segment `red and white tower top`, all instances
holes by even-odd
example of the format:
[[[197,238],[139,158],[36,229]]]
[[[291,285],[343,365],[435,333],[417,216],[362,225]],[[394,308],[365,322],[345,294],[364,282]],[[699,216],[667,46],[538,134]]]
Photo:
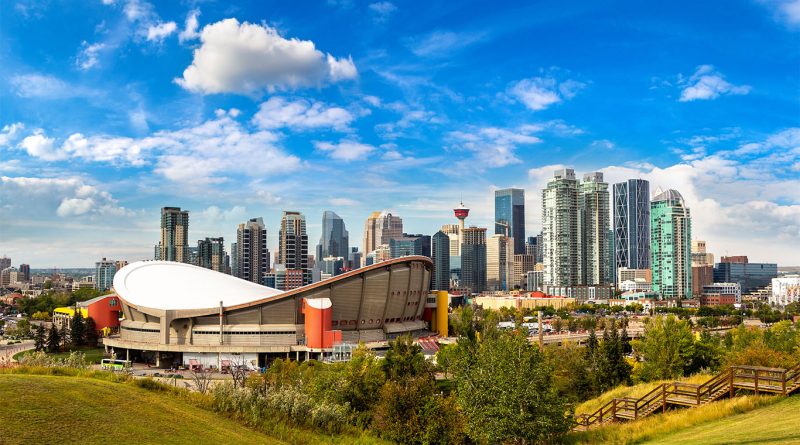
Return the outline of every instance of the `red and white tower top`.
[[[462,223],[463,225],[463,221],[467,218],[469,213],[469,209],[465,207],[464,206],[462,201],[459,206],[460,207],[458,207],[454,209],[454,213],[457,219],[459,219]]]

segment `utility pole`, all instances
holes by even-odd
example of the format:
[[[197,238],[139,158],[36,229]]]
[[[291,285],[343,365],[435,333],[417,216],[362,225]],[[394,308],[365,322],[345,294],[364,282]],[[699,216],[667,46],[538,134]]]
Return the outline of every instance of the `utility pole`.
[[[544,348],[543,339],[543,311],[539,309],[538,314],[538,339],[539,347],[542,352]]]

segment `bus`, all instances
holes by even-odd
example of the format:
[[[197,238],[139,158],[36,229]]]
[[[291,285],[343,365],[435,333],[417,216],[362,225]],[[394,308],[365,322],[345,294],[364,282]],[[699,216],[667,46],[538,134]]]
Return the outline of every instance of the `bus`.
[[[101,368],[104,370],[118,371],[122,371],[127,369],[131,367],[131,362],[127,360],[123,360],[101,359]]]

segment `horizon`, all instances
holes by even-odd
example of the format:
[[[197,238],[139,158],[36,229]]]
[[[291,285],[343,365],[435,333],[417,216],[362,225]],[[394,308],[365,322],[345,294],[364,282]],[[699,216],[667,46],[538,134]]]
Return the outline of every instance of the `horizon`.
[[[308,5],[249,2],[237,4],[100,0],[75,8],[66,2],[25,1],[0,4],[0,104],[0,213],[2,237],[0,255],[36,269],[84,267],[103,258],[132,261],[151,258],[160,233],[160,207],[173,206],[190,211],[189,245],[206,237],[224,237],[228,254],[239,223],[263,216],[271,254],[275,252],[282,209],[300,211],[306,216],[310,255],[320,238],[322,213],[331,209],[345,221],[352,245],[361,248],[364,222],[371,212],[389,209],[402,218],[405,232],[432,235],[444,224],[457,222],[452,212],[462,199],[471,212],[466,225],[493,227],[494,190],[514,187],[526,190],[526,238],[541,230],[542,187],[557,168],[574,168],[577,176],[599,170],[610,185],[630,178],[649,179],[651,194],[658,188],[679,190],[692,213],[692,234],[716,256],[747,255],[751,262],[775,262],[781,267],[800,267],[800,75],[800,13],[787,2],[747,1],[704,4],[689,2],[630,6],[622,2],[563,6],[555,2],[502,4],[432,2],[423,9],[406,3],[330,1]]]

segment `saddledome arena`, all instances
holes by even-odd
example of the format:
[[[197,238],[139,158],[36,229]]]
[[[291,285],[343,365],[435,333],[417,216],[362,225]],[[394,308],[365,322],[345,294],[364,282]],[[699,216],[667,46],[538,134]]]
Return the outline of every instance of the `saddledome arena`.
[[[208,366],[220,366],[226,361],[261,367],[277,356],[300,359],[319,358],[333,351],[335,345],[364,343],[373,348],[385,347],[387,340],[406,333],[416,336],[429,335],[427,320],[437,298],[428,299],[432,264],[428,257],[408,256],[371,265],[316,283],[284,292],[207,269],[183,263],[160,261],[142,261],[125,266],[114,277],[114,291],[119,297],[124,318],[120,323],[119,335],[106,338],[104,342],[108,349],[113,348],[117,357],[150,362],[160,367],[198,363]]]

